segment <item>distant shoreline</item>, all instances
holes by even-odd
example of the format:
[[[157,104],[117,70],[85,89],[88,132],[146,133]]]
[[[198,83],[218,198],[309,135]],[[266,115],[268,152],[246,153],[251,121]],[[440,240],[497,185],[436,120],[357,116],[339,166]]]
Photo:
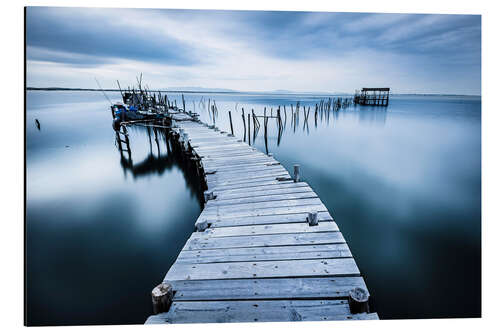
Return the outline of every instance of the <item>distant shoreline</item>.
[[[229,90],[227,91],[220,90],[222,91],[213,90],[215,91],[205,90],[196,91],[194,90],[169,90],[162,89],[158,90],[149,90],[152,92],[173,93],[178,93],[209,94],[254,94],[277,95],[319,95],[323,96],[342,95],[348,96],[355,95],[352,93],[344,93],[336,92],[338,93],[316,92],[318,93],[310,92],[278,92],[280,91],[270,92],[234,91]],[[120,92],[120,89],[106,89],[82,88],[45,87],[27,87],[26,90],[33,91],[87,91],[98,92],[102,91],[111,92]],[[482,95],[451,94],[429,93],[391,93],[392,96],[454,96],[477,97],[481,97]]]

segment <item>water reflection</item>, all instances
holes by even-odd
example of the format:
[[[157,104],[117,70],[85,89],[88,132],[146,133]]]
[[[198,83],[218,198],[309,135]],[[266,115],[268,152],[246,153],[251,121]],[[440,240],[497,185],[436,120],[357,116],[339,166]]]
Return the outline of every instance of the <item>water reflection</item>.
[[[129,139],[129,135],[123,136],[117,130],[115,144],[120,154],[120,164],[123,170],[125,178],[129,172],[134,179],[142,177],[148,177],[153,174],[161,176],[165,172],[177,168],[181,170],[186,181],[186,184],[191,193],[196,196],[201,206],[204,204],[203,194],[204,186],[200,179],[197,167],[182,151],[176,141],[174,141],[167,130],[162,128],[158,128],[154,125],[140,124],[126,126],[131,132],[137,135],[141,135],[148,138],[149,146],[149,153],[142,160],[134,162],[133,157],[133,153]]]
[[[351,106],[335,111],[315,111],[324,96],[252,94],[194,94],[186,95],[186,106],[191,105],[205,123],[215,123],[216,127],[248,141],[248,126],[244,130],[241,109],[245,109],[245,123],[250,112],[250,144],[262,151],[270,151],[290,171],[295,163],[301,164],[304,177],[331,212],[348,243],[376,304],[374,308],[382,318],[468,317],[481,315],[481,97],[396,96],[387,109]],[[142,323],[151,312],[150,290],[161,280],[192,232],[201,207],[196,172],[163,132],[130,126],[130,151],[119,152],[110,123],[107,101],[95,92],[29,92],[27,103],[26,237],[27,317],[32,325]],[[277,117],[276,110],[280,108],[281,127],[276,118],[267,118],[267,130],[264,125],[264,106],[267,116]],[[35,118],[44,123],[44,131],[36,130]],[[295,112],[298,100],[301,112]]]

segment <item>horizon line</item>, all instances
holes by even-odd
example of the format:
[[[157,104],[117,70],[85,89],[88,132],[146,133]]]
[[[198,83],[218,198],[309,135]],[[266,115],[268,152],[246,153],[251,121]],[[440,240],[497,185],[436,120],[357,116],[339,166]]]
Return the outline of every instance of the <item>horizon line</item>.
[[[208,90],[192,90],[170,89],[148,89],[149,92],[159,92],[182,93],[204,93],[227,94],[260,94],[302,95],[340,95],[338,94],[347,95],[353,95],[356,93],[336,92],[300,92],[285,90],[263,91],[246,91],[234,90],[223,88],[211,88],[215,90],[210,90],[210,88],[205,88]],[[96,88],[80,88],[58,87],[25,87],[26,90],[59,91],[57,90],[72,91],[98,91],[121,92],[121,89],[111,88],[100,89]],[[459,96],[482,97],[482,94],[468,94],[446,93],[429,93],[421,92],[405,93],[391,92],[390,95],[427,95],[450,96]]]

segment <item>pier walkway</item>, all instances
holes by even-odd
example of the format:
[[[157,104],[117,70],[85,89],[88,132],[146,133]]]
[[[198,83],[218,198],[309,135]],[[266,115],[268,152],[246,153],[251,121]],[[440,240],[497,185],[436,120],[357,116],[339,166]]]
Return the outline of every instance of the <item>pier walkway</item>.
[[[348,246],[331,215],[311,187],[293,176],[277,161],[231,135],[185,117],[173,129],[175,136],[199,164],[208,189],[205,193],[206,204],[195,224],[195,230],[166,275],[163,284],[153,290],[153,307],[156,295],[165,308],[147,319],[146,324],[171,323],[249,322],[378,319],[377,313],[367,313],[367,288]]]

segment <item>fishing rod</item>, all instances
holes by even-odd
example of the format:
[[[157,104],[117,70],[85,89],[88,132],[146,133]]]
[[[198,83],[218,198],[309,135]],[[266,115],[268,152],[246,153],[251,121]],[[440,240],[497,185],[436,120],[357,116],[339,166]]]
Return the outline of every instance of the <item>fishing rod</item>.
[[[95,80],[97,84],[101,90],[101,91],[105,97],[109,102],[111,105],[112,106],[113,104],[109,98],[105,93],[98,81],[96,77]]]
[[[122,97],[123,100],[123,95],[122,90],[120,86],[119,82],[117,79],[118,88],[119,86],[120,93]]]

